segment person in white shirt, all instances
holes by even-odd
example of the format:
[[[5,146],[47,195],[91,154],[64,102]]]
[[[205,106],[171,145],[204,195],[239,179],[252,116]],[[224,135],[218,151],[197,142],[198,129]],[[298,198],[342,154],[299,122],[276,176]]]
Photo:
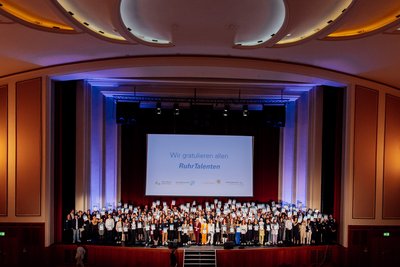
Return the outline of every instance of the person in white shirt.
[[[306,222],[307,221],[303,220],[300,225],[299,230],[300,228],[300,244],[303,245],[306,243]]]
[[[107,242],[112,242],[113,238],[113,232],[115,224],[115,222],[113,218],[112,219],[111,214],[109,214],[107,219],[106,220],[105,224],[106,230]]]
[[[105,223],[104,223],[102,218],[100,218],[100,220],[98,224],[98,230],[99,238],[101,242],[104,240],[105,227]]]
[[[264,240],[265,232],[263,218],[260,218],[259,227],[259,244],[262,246],[264,246]]]
[[[310,223],[310,219],[307,219],[306,228],[306,244],[309,245],[311,244],[312,230],[311,224]]]
[[[222,239],[222,244],[226,244],[225,243],[228,239],[228,227],[227,223],[226,218],[224,218],[221,225]]]
[[[123,224],[122,219],[123,218],[119,217],[115,227],[116,228],[117,238],[117,244],[120,244],[122,240]]]
[[[286,217],[285,226],[285,238],[286,242],[288,245],[292,244],[292,238],[293,222],[291,217],[289,216],[290,217]]]
[[[210,220],[207,227],[208,227],[208,235],[207,244],[213,245],[214,243],[215,226],[214,222],[211,218]]]
[[[243,219],[241,224],[240,227],[240,243],[242,244],[246,244],[247,242],[247,238],[248,224],[247,226],[246,221],[247,220]]]
[[[218,217],[217,218],[215,222],[215,232],[214,237],[213,244],[218,245],[220,244],[221,240],[221,224]]]
[[[272,243],[272,245],[277,245],[277,241],[279,226],[278,221],[277,223],[275,216],[272,220],[271,227]]]

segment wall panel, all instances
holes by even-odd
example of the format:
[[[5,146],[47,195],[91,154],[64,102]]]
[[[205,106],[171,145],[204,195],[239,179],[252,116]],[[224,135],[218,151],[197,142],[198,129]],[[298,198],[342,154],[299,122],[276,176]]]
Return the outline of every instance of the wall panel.
[[[15,194],[16,208],[15,212],[17,216],[41,216],[41,211],[41,148],[42,144],[41,137],[42,133],[41,128],[42,124],[41,117],[41,109],[42,105],[41,94],[41,77],[29,80],[23,81],[16,83],[16,182],[16,190]]]
[[[8,86],[0,86],[0,216],[7,216],[8,200],[7,202],[8,196],[8,162]]]
[[[391,225],[348,225],[348,238],[349,242],[347,259],[348,259],[347,265],[343,266],[388,266],[393,265],[394,262],[399,262],[400,258],[399,252],[400,250],[400,226]],[[384,233],[388,233],[388,235],[384,235]]]
[[[354,144],[353,189],[353,208],[352,213],[354,219],[371,219],[375,218],[376,192],[376,168],[377,146],[377,134],[378,112],[378,107],[379,95],[378,91],[358,86],[355,93]]]
[[[45,256],[45,223],[0,223],[0,231],[4,232],[4,236],[0,237],[0,266],[16,267],[17,266],[50,266],[45,263],[48,257]]]
[[[384,161],[383,182],[383,218],[390,219],[400,219],[400,210],[398,206],[400,198],[399,194],[400,192],[400,97],[396,97],[391,95],[386,95],[386,104],[385,108],[386,112],[385,127]]]

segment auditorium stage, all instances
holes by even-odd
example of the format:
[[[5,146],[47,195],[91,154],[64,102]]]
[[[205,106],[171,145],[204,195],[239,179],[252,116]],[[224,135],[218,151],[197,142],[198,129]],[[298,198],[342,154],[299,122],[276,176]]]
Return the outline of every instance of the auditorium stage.
[[[250,246],[242,248],[236,246],[231,249],[226,249],[222,246],[202,246],[178,247],[177,252],[178,266],[183,266],[184,250],[216,250],[217,267],[226,266],[294,266],[298,267],[307,266],[345,266],[345,250],[342,246],[336,245],[325,245],[321,246],[302,246],[280,247],[256,247]],[[88,255],[85,261],[85,266],[146,266],[169,267],[170,255],[171,250],[166,247],[134,247],[91,245],[84,245]],[[51,255],[53,266],[74,266],[74,258],[77,245],[71,244],[56,244],[51,247]]]

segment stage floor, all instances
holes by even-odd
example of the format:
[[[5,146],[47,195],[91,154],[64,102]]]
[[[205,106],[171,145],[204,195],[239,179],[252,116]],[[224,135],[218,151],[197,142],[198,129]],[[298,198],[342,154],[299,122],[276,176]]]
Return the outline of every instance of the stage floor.
[[[318,246],[314,245],[296,246],[246,246],[242,247],[236,246],[231,249],[226,249],[222,246],[198,246],[194,245],[187,247],[178,247],[176,253],[178,260],[178,266],[183,266],[183,262],[184,250],[216,250],[217,262],[217,267],[224,266],[263,266],[344,266],[344,248],[339,245],[326,245]],[[169,267],[170,254],[171,249],[162,246],[158,247],[117,246],[111,245],[102,245],[80,244],[87,250],[87,257],[85,261],[85,266],[146,266]],[[74,266],[75,263],[74,258],[77,246],[76,244],[56,244],[51,247],[52,266]]]

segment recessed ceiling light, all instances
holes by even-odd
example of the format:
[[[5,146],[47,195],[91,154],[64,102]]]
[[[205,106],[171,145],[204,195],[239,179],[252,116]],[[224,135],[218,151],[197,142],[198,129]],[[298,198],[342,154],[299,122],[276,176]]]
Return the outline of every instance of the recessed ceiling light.
[[[347,37],[351,37],[375,31],[376,30],[384,27],[392,23],[400,18],[400,14],[396,13],[398,12],[397,10],[396,12],[389,15],[380,19],[378,18],[377,17],[375,21],[372,21],[368,24],[362,26],[360,26],[364,28],[353,28],[342,30],[337,31],[332,33],[328,35],[328,37],[335,38]],[[397,26],[393,31],[400,30],[400,27]]]
[[[337,19],[342,13],[342,11],[346,9],[354,0],[343,0],[341,1],[331,1],[331,6],[329,12],[325,13],[321,11],[315,11],[320,14],[308,22],[307,27],[303,27],[299,26],[302,30],[295,30],[295,32],[291,32],[292,35],[289,37],[287,36],[278,42],[277,44],[283,44],[294,43],[307,38],[319,32],[329,25],[331,20],[333,21]]]
[[[78,22],[82,25],[88,30],[92,32],[98,34],[96,35],[111,39],[124,42],[127,40],[116,32],[113,31],[113,29],[102,25],[100,28],[97,24],[97,21],[89,16],[87,16],[86,12],[83,12],[83,6],[78,5],[73,3],[79,1],[59,0],[54,0],[62,8],[72,17]]]
[[[244,36],[239,32],[237,36],[238,40],[234,42],[236,47],[252,47],[259,46],[264,43],[266,43],[279,32],[283,25],[285,20],[286,14],[286,7],[284,1],[278,0],[280,1],[269,1],[272,2],[269,6],[272,10],[270,10],[274,16],[268,16],[265,21],[265,27],[260,33],[253,37],[248,36]],[[233,24],[225,26],[230,30],[232,26],[232,29],[237,30],[240,26]]]
[[[291,35],[291,33],[289,33],[285,36],[290,37]]]
[[[58,27],[57,31],[58,30],[63,29],[61,30],[68,31],[74,31],[74,29],[68,25],[59,23],[55,21],[48,20],[45,18],[40,16],[33,13],[30,13],[24,10],[13,4],[9,3],[0,3],[0,8],[10,15],[22,20],[26,22],[31,24],[38,25],[45,28],[56,29],[53,27]],[[13,2],[11,1],[3,1],[6,2]],[[3,21],[5,20],[0,20]]]

